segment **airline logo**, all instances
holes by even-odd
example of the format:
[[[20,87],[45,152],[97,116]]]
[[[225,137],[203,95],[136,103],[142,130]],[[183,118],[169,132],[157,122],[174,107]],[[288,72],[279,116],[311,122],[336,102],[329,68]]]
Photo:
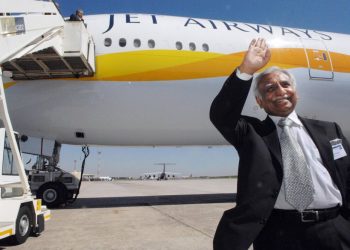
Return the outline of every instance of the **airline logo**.
[[[246,33],[249,33],[279,35],[287,37],[290,36],[301,38],[317,39],[328,40],[333,40],[332,36],[323,32],[318,31],[314,30],[291,28],[257,24],[253,24],[234,22],[229,21],[209,20],[192,18],[178,17],[176,18],[182,23],[183,27],[190,28],[210,29],[231,31],[234,30]],[[135,14],[125,14],[123,20],[124,24],[142,24],[145,20],[140,18],[141,15]],[[116,25],[115,19],[115,15],[111,13],[109,20],[109,24],[107,29],[101,33],[105,34],[113,29],[112,28]],[[160,20],[157,15],[145,15],[150,17],[147,23],[155,25],[159,24]],[[145,16],[144,14],[141,16]]]

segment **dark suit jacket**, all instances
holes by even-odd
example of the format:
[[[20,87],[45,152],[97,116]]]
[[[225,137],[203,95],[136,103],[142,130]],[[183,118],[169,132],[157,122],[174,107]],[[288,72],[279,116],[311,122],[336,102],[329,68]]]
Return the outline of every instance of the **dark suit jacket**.
[[[268,117],[263,121],[256,118],[241,115],[242,110],[250,89],[251,81],[245,81],[238,79],[235,72],[226,80],[222,89],[211,105],[210,119],[225,138],[229,142],[237,149],[240,158],[238,176],[236,208],[225,211],[217,229],[214,239],[214,249],[248,249],[267,221],[274,207],[275,202],[279,193],[283,176],[281,151],[276,127],[272,120]],[[343,198],[342,215],[348,218],[350,202],[350,155],[349,146],[339,127],[336,123],[312,120],[299,117],[318,149],[324,164],[329,172],[332,179],[339,189]],[[330,141],[337,138],[342,139],[347,156],[334,161]]]

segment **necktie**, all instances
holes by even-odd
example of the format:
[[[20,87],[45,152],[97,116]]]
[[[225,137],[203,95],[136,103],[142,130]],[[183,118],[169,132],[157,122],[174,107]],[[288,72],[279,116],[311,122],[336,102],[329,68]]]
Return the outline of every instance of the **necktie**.
[[[300,146],[296,140],[291,134],[290,127],[293,123],[293,121],[289,119],[282,118],[277,124],[282,128],[282,132],[280,136],[280,143],[281,147],[282,155],[284,178],[285,191],[286,201],[299,211],[303,211],[305,209],[310,205],[313,200],[314,189],[312,181],[311,174],[309,170],[306,162],[305,157]]]

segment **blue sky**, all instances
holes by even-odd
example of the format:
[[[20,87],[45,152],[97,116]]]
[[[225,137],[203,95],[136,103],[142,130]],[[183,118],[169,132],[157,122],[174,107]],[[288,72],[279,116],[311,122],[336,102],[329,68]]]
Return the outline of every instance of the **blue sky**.
[[[302,28],[315,29],[323,31],[330,31],[350,34],[350,4],[349,0],[319,0],[315,1],[295,0],[228,0],[217,0],[213,1],[205,0],[123,0],[103,0],[99,1],[83,0],[57,0],[63,15],[68,16],[78,8],[82,8],[86,15],[91,14],[120,13],[144,13],[161,14],[194,17],[258,23]]]
[[[265,24],[312,29],[350,34],[350,0],[320,0],[316,1],[294,0],[246,0],[234,1],[218,0],[214,1],[204,0],[199,1],[183,0],[110,0],[95,1],[87,0],[57,0],[63,15],[68,16],[78,8],[84,9],[85,15],[93,14],[116,13],[147,13],[194,17],[209,19],[216,19]],[[237,172],[238,157],[233,147],[209,147],[151,148],[90,147],[90,155],[86,164],[86,173],[96,174],[99,165],[100,175],[121,176],[139,176],[146,172],[160,171],[162,167],[154,163],[168,162],[177,164],[168,166],[167,171],[196,176],[207,175],[217,176],[222,175],[231,175]],[[73,170],[76,160],[76,169],[80,168],[82,157],[80,147],[64,145],[61,152],[61,160],[59,165],[66,170]]]

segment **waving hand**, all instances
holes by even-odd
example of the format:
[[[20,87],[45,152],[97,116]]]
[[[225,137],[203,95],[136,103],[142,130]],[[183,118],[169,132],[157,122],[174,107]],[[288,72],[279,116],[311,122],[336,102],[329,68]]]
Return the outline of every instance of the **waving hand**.
[[[239,70],[244,73],[251,74],[251,75],[255,73],[257,71],[262,68],[269,62],[271,55],[270,49],[266,43],[265,39],[261,38],[256,39],[253,39],[250,44],[248,50],[245,55],[243,61],[239,67]]]

